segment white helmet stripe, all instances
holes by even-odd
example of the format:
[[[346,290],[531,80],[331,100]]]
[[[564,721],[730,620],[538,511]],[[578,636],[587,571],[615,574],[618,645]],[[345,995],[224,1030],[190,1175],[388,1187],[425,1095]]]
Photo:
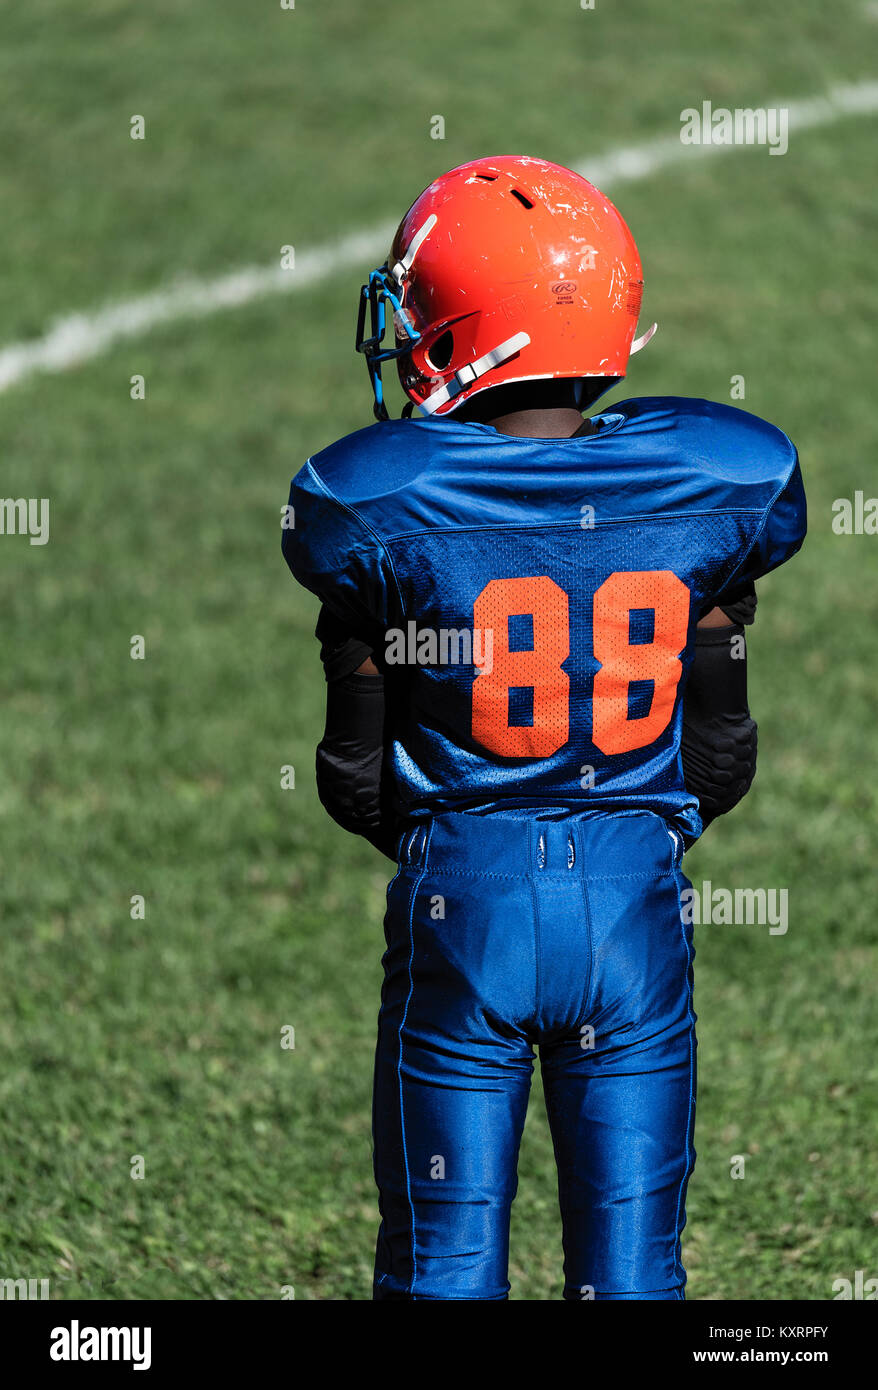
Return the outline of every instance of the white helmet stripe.
[[[437,223],[438,219],[436,214],[431,214],[417,232],[408,247],[402,259],[394,265],[391,272],[395,280],[400,283],[411,266],[420,247]]]

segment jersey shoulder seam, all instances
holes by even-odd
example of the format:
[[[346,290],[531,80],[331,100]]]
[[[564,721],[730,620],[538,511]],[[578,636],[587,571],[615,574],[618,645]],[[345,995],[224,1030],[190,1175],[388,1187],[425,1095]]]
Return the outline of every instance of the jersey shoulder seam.
[[[434,527],[426,525],[419,528],[390,535],[385,541],[388,546],[398,541],[426,535],[505,530],[514,531],[555,529],[582,529],[579,520],[561,521],[556,520],[544,522],[517,522]],[[588,529],[650,521],[672,521],[690,518],[726,516],[763,516],[763,508],[715,508],[689,511],[639,513],[628,516],[595,521]]]

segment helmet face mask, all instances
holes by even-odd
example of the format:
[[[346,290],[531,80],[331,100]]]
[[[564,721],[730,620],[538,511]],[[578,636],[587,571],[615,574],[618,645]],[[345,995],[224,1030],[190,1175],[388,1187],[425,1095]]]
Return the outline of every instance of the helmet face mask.
[[[400,300],[398,288],[386,263],[370,273],[367,283],[360,289],[355,350],[365,355],[374,397],[374,413],[378,420],[389,418],[383,398],[382,364],[386,361],[400,358],[411,351],[412,347],[420,338]],[[392,313],[396,344],[395,348],[384,348],[383,341],[385,336],[388,303]],[[369,335],[365,334],[367,309],[369,314]]]
[[[543,160],[507,156],[473,161],[437,178],[412,205],[398,229],[386,265],[372,272],[361,292],[357,347],[367,357],[377,419],[387,419],[380,373],[383,361],[396,359],[402,389],[423,415],[449,414],[478,393],[511,382],[592,377],[615,380],[625,375],[628,357],[649,338],[633,343],[643,286],[639,253],[624,220],[603,194],[578,174]],[[392,310],[395,347],[383,348],[387,304]],[[365,335],[366,304],[371,305],[370,336]]]

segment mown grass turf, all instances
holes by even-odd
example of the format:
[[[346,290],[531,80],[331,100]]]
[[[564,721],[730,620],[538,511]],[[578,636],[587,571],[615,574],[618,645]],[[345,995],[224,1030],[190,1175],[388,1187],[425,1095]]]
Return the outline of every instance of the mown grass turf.
[[[70,375],[32,378],[2,398],[5,495],[51,498],[52,542],[41,549],[13,536],[0,543],[2,982],[0,986],[0,1277],[51,1277],[54,1298],[277,1298],[289,1283],[305,1299],[368,1298],[377,1206],[370,1171],[369,1098],[380,968],[384,860],[331,825],[318,806],[311,772],[324,699],[309,599],[295,588],[280,560],[278,520],[290,476],[308,453],[369,419],[365,372],[351,350],[357,274],[344,269],[318,288],[134,339]],[[648,312],[662,328],[621,394],[673,393],[728,399],[733,374],[746,377],[746,407],[781,424],[799,444],[811,503],[811,537],[799,558],[765,582],[750,644],[752,705],[760,724],[760,774],[748,801],[686,859],[694,883],[790,888],[790,931],[708,925],[697,930],[701,1094],[685,1253],[693,1299],[832,1298],[832,1279],[875,1264],[874,844],[876,537],[832,535],[831,500],[874,488],[873,326],[876,314],[873,117],[795,135],[787,156],[738,150],[620,187],[617,196],[644,252]],[[436,171],[481,152],[520,149],[568,162],[676,129],[685,105],[758,105],[868,78],[869,22],[858,6],[666,3],[444,3],[441,28],[386,0],[378,22],[359,4],[279,6],[92,3],[85,10],[46,0],[7,13],[0,70],[7,95],[0,176],[4,212],[3,341],[39,333],[54,315],[156,287],[181,272],[210,276],[393,218]],[[513,1298],[557,1298],[560,1276],[554,1169],[537,1089],[524,1140],[512,1240]],[[147,117],[146,141],[127,138],[131,114]],[[146,401],[128,398],[132,373],[146,376]],[[744,1181],[729,1179],[732,1155],[748,1156]],[[446,141],[429,139],[432,115],[445,115]],[[281,765],[296,766],[296,791],[281,790]],[[146,660],[129,659],[134,633],[146,638]],[[145,895],[146,919],[131,920],[131,895]],[[283,1025],[296,1027],[296,1050],[280,1049]],[[129,1177],[131,1156],[143,1155],[145,1179]]]

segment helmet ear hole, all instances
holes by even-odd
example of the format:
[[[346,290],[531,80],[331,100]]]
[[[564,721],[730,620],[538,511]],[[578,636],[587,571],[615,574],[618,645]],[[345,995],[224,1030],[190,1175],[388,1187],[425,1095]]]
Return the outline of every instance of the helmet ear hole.
[[[454,338],[451,330],[445,330],[431,346],[426,354],[428,361],[433,368],[439,371],[443,371],[449,366],[454,350]]]

